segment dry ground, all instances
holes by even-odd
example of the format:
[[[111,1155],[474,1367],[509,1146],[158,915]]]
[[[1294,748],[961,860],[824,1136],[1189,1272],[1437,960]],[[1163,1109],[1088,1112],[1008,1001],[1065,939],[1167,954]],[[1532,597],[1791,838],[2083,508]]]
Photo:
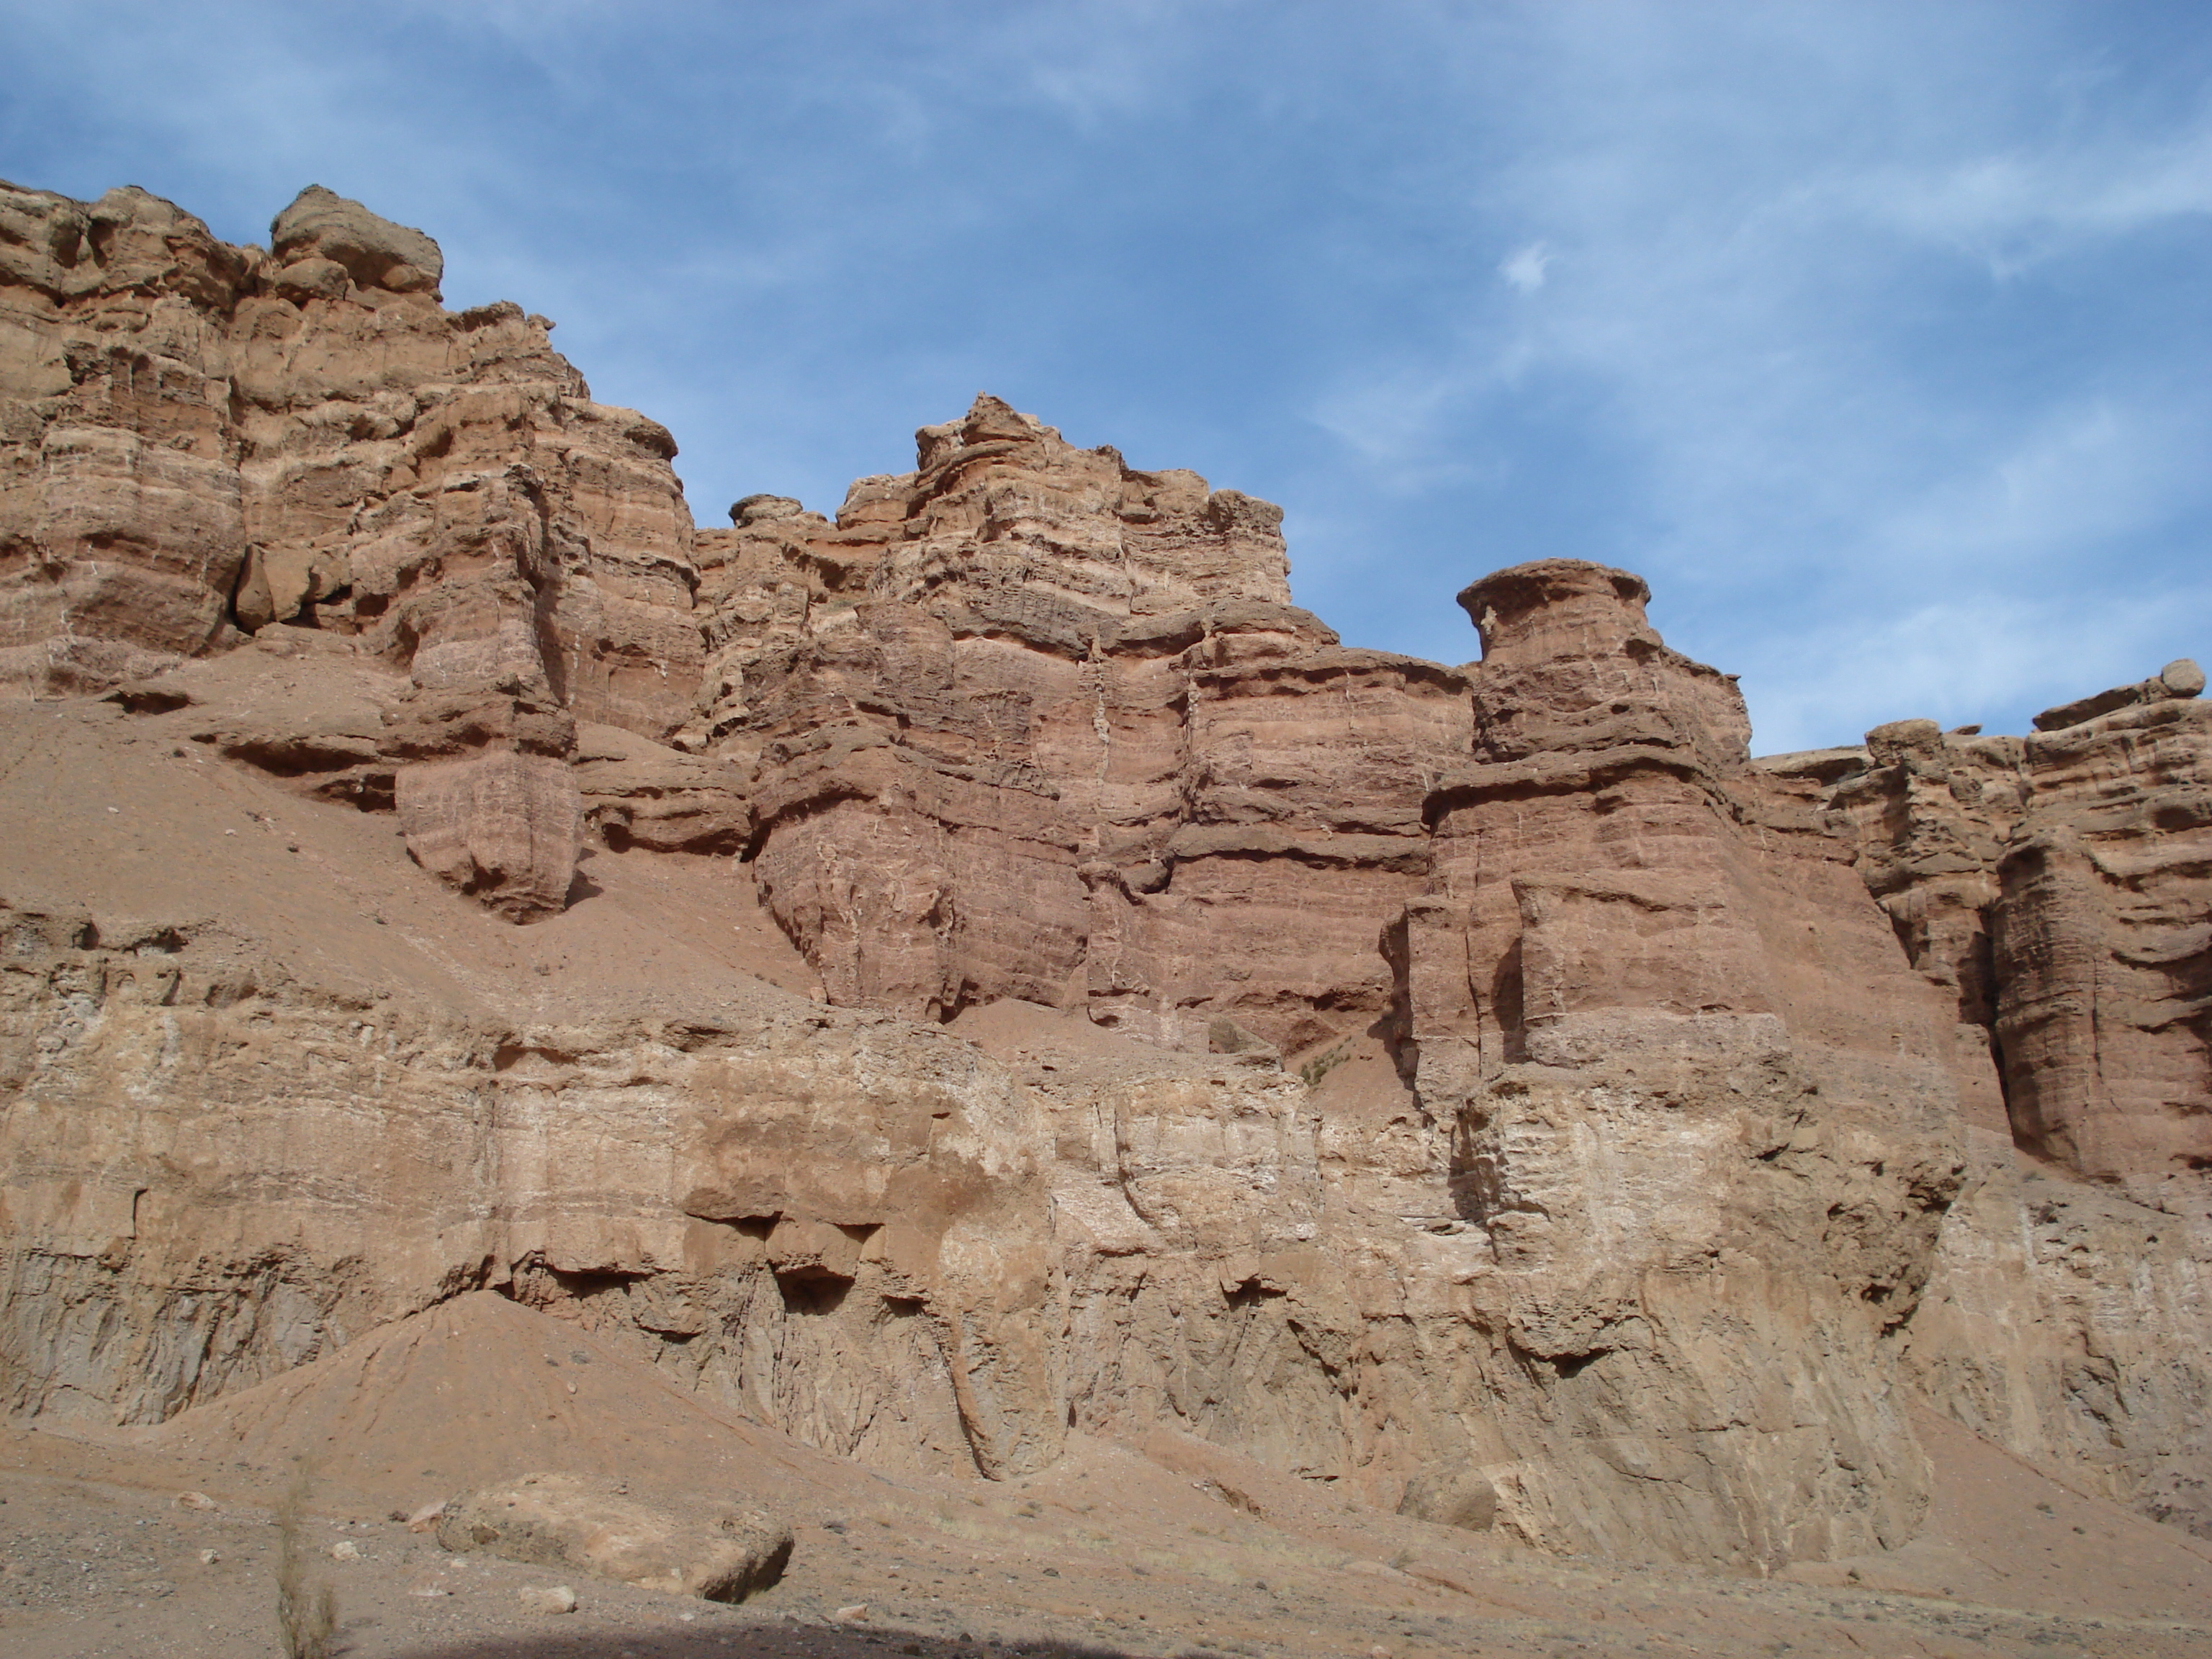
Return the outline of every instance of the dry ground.
[[[1176,1435],[1127,1446],[1085,1438],[1048,1474],[1004,1484],[884,1475],[823,1455],[705,1405],[562,1322],[484,1295],[441,1310],[155,1431],[82,1437],[41,1428],[0,1432],[0,1651],[12,1659],[88,1659],[96,1654],[237,1659],[276,1654],[273,1504],[295,1455],[321,1451],[310,1542],[340,1604],[340,1652],[354,1659],[605,1659],[787,1654],[814,1659],[999,1659],[1010,1655],[1237,1656],[1686,1655],[2073,1656],[2193,1659],[2212,1653],[2212,1550],[2069,1488],[1951,1424],[1925,1420],[1941,1492],[1924,1537],[1892,1556],[1801,1568],[1766,1581],[1685,1567],[1551,1559],[1476,1535],[1341,1504],[1328,1492]],[[517,1466],[620,1468],[644,1487],[684,1479],[775,1508],[793,1523],[799,1544],[782,1583],[737,1608],[444,1550],[392,1517],[461,1486]],[[580,1606],[566,1616],[526,1610],[517,1591],[557,1583],[573,1588]],[[439,1394],[498,1408],[427,1417],[420,1402]],[[528,1423],[552,1399],[579,1403],[551,1431]],[[398,1370],[419,1393],[398,1401],[369,1384]],[[211,1498],[213,1510],[179,1506],[186,1491]]]
[[[1016,1654],[1304,1656],[1656,1655],[2094,1656],[2187,1659],[2212,1656],[2212,1550],[2045,1475],[1946,1422],[1925,1423],[1940,1493],[1923,1537],[1890,1557],[1802,1568],[1766,1581],[1682,1567],[1563,1560],[1345,1504],[1329,1492],[1169,1434],[1132,1446],[1084,1439],[1047,1475],[999,1485],[871,1474],[713,1407],[562,1322],[488,1296],[462,1299],[146,1434],[0,1427],[0,1659],[276,1654],[271,1504],[303,1455],[319,1466],[312,1539],[337,1596],[348,1659],[802,1654],[811,1659],[1000,1659]],[[303,800],[192,741],[193,713],[136,720],[108,704],[0,709],[0,895],[12,903],[148,915],[210,914],[318,983],[396,988],[517,1018],[552,1020],[808,994],[812,976],[716,860],[599,854],[584,866],[589,901],[537,927],[513,929],[421,876],[404,860],[392,818]],[[735,1609],[444,1551],[389,1518],[483,1479],[562,1467],[728,1493],[781,1511],[799,1540],[784,1583]],[[1020,1051],[1044,1036],[1018,1009],[970,1022],[984,1047]],[[572,1614],[526,1613],[516,1591],[565,1581],[580,1598]],[[178,1507],[185,1491],[213,1498],[213,1510]],[[307,675],[266,695],[308,696]]]

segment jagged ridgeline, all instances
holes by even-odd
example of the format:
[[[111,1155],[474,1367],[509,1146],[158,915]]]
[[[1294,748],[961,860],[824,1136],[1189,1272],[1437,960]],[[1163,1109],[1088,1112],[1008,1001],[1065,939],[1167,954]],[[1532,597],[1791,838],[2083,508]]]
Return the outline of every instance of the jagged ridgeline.
[[[2190,664],[2050,713],[2026,738],[1884,726],[1863,747],[1755,761],[1734,681],[1666,647],[1632,574],[1564,559],[1498,571],[1464,592],[1481,659],[1457,667],[1351,647],[1291,600],[1278,510],[1183,471],[1141,471],[990,398],[920,434],[915,471],[859,481],[833,521],[770,494],[695,529],[659,424],[600,404],[518,306],[443,310],[435,243],[316,188],[243,249],[140,190],[89,203],[0,188],[0,853],[4,1395],[15,1412],[144,1424],[174,1417],[474,1290],[562,1311],[722,1404],[876,1464],[1015,1475],[1051,1464],[1069,1435],[1180,1427],[1371,1503],[1492,1525],[1541,1548],[1771,1565],[1903,1543],[1927,1502],[1911,1398],[2148,1512],[2210,1534],[2212,721]]]

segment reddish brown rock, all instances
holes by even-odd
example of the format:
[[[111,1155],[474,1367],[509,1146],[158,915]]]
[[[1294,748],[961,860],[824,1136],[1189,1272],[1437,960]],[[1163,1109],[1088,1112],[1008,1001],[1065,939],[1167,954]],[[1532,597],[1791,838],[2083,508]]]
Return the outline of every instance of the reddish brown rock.
[[[2186,665],[2048,712],[2025,740],[1902,720],[1875,729],[1863,750],[1762,763],[1856,848],[1861,876],[1887,911],[1906,957],[1954,1010],[1955,1069],[1972,1132],[1967,1188],[1946,1223],[1927,1299],[1905,1347],[1908,1373],[1942,1408],[2027,1456],[2063,1464],[2114,1498],[2204,1531],[2212,1455],[2201,1404],[2209,1382],[2201,1357],[2212,1342],[2212,1246],[2203,1172],[2212,1160],[2212,1063],[2202,1014],[2212,979],[2205,861],[2212,721]]]
[[[821,971],[834,999],[941,1014],[1001,996],[1090,1009],[1094,1019],[1177,1048],[1203,1051],[1210,1019],[1231,1014],[1268,1041],[1304,1048],[1371,1024],[1390,994],[1374,938],[1417,882],[1423,858],[1414,780],[1465,745],[1465,683],[1450,669],[1345,649],[1312,617],[1289,606],[1276,509],[1182,472],[1139,473],[1110,450],[1079,451],[997,400],[981,397],[963,420],[921,431],[916,473],[856,483],[835,526],[775,497],[739,502],[733,532],[700,538],[709,650],[701,739],[718,752],[756,761],[757,870],[775,915]]]
[[[746,775],[725,761],[684,753],[617,727],[580,724],[572,761],[586,823],[608,848],[729,854],[744,849],[750,830]]]
[[[1881,1401],[1880,1340],[1912,1313],[1955,1174],[1947,1022],[1818,819],[1748,764],[1742,703],[1726,678],[1667,650],[1644,619],[1638,578],[1564,561],[1505,571],[1468,591],[1486,657],[1469,672],[1349,649],[1279,601],[1225,604],[1202,586],[1221,561],[1141,568],[1164,592],[1150,616],[1103,581],[1101,555],[1127,531],[1103,489],[1108,464],[985,402],[962,428],[924,429],[921,474],[859,485],[836,528],[784,502],[740,502],[732,534],[701,538],[710,635],[722,641],[704,740],[755,762],[756,867],[767,900],[836,1000],[945,1015],[1001,998],[1078,1011],[1089,1023],[1249,1070],[1261,1095],[1224,1119],[1227,1073],[1206,1073],[1213,1095],[1123,1096],[1112,1141],[1063,1164],[1060,1212],[1084,1219],[1066,1267],[1079,1330],[1079,1421],[1116,1431],[1158,1420],[1135,1377],[1168,1343],[1199,1373],[1267,1341],[1370,1343],[1383,1308],[1412,1307],[1424,1358],[1358,1368],[1364,1423],[1420,1423],[1411,1440],[1355,1437],[1354,1463],[1377,1470],[1435,1457],[1483,1468],[1515,1530],[1625,1551],[1647,1521],[1600,1425],[1620,1390],[1646,1401],[1637,1433],[1677,1490],[1716,1494],[1757,1451],[1711,1434],[1719,1401],[1787,1374],[1824,1401],[1787,1477],[1830,1517],[1817,1528],[1780,1504],[1727,1520],[1701,1496],[1693,1530],[1754,1559],[1909,1531],[1919,1491]],[[1265,1407],[1224,1376],[1217,1431],[1315,1474],[1342,1469],[1339,1404],[1285,1380]],[[1339,1123],[1263,1103],[1274,1053],[1301,1050],[1318,1081],[1364,1043],[1378,1058]],[[1199,1273],[1257,1299],[1215,1339],[1176,1336],[1163,1295],[1188,1307]],[[988,532],[932,494],[969,456],[985,501],[1054,502]],[[1717,1319],[1736,1329],[1743,1368],[1698,1358],[1654,1332]],[[1690,1265],[1718,1237],[1747,1240],[1725,1305],[1706,1303]],[[1622,1193],[1580,1164],[1595,1145],[1644,1171]],[[1871,1457],[1894,1471],[1879,1490],[1851,1474]],[[1401,1242],[1408,1219],[1447,1241],[1425,1249]],[[1100,1106],[1072,1102],[1066,1149]],[[1462,1314],[1437,1299],[1447,1259]],[[1322,1238],[1334,1272],[1300,1262]]]
[[[510,678],[490,699],[478,685],[446,693],[418,692],[392,709],[383,751],[396,761],[396,806],[410,854],[422,867],[513,921],[530,921],[564,908],[574,878],[581,830],[581,798],[568,761],[575,744],[575,724],[563,709],[528,695]]]
[[[272,258],[284,270],[295,270],[303,263],[337,266],[348,281],[363,289],[380,289],[395,292],[435,291],[442,275],[442,255],[435,242],[421,232],[392,223],[319,185],[310,185],[272,222]],[[295,276],[296,285],[317,292],[326,280],[317,271]]]
[[[692,608],[691,531],[665,430],[641,416],[592,404],[581,378],[546,344],[547,324],[504,303],[450,314],[436,302],[441,261],[434,241],[317,186],[306,191],[272,225],[272,252],[225,246],[190,216],[141,191],[118,190],[94,204],[0,186],[0,679],[33,693],[105,690],[283,623],[350,636],[430,693],[500,700],[507,679],[576,716],[660,738],[684,722],[702,654]],[[526,763],[514,752],[401,786],[410,833],[464,814],[477,829],[417,849],[473,890],[533,893],[524,910],[559,903],[558,818],[574,793],[554,754]]]
[[[2203,713],[2166,673],[2023,742],[1897,722],[1857,749],[1752,763],[1735,684],[1659,640],[1638,576],[1571,560],[1498,571],[1466,591],[1483,659],[1456,668],[1350,647],[1290,600],[1276,510],[1183,471],[1139,471],[991,398],[918,435],[915,471],[856,483],[834,523],[781,496],[745,497],[726,530],[693,534],[658,425],[598,404],[516,307],[444,313],[429,240],[313,191],[279,219],[273,254],[225,248],[166,203],[0,194],[0,611],[18,689],[111,697],[0,711],[7,975],[0,975],[0,1386],[21,1409],[147,1421],[298,1364],[351,1335],[479,1286],[560,1314],[705,1394],[841,1455],[1002,1478],[1052,1463],[1069,1435],[1201,1437],[1382,1507],[1490,1524],[1526,1546],[1774,1566],[1899,1544],[1918,1526],[1927,1485],[1900,1389],[2183,1520],[2204,1478],[2202,1109]],[[410,871],[400,848],[446,883],[533,929],[491,928]],[[2062,1183],[2065,1168],[2129,1183],[2125,1196]]]
[[[1857,844],[1862,875],[1889,911],[1914,966],[1956,1000],[1962,1056],[1978,1046],[1992,1055],[2002,1116],[1984,1115],[2035,1154],[2094,1180],[2128,1182],[2212,1165],[2212,1063],[2200,1013],[2212,987],[2211,887],[2203,874],[2212,792],[2212,708],[2153,679],[2075,706],[2110,705],[2021,738],[1940,733],[1930,721],[1901,721],[1869,733],[1869,764],[1826,790],[1833,823]]]
[[[2195,697],[2203,691],[2206,683],[2204,673],[2193,659],[2181,659],[2170,663],[2156,675],[2137,684],[2112,689],[2037,714],[2033,723],[2038,732],[2051,732],[2081,725],[2100,715],[2132,706]]]

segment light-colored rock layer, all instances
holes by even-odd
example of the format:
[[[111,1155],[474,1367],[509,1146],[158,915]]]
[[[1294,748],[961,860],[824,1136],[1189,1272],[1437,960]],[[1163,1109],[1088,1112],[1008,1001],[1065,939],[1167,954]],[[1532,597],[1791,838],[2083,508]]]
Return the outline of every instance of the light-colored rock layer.
[[[2212,1204],[2199,1177],[2175,1176],[2156,1192],[2137,1186],[2133,1195],[2070,1179],[2016,1157],[2004,1139],[1977,1132],[1968,1184],[1948,1218],[1926,1298],[1905,1347],[1905,1370],[1917,1389],[1951,1415],[2002,1445],[2152,1516],[2212,1539]]]
[[[1451,1507],[1542,1547],[1758,1564],[1860,1553],[1910,1535],[1926,1488],[1900,1386],[2185,1522],[2201,1514],[2203,1273],[2205,715],[2181,673],[2087,701],[2025,743],[1892,726],[1855,750],[1753,764],[1733,681],[1665,647],[1632,574],[1565,560],[1500,571],[1462,594],[1484,653],[1467,668],[1349,648],[1290,599],[1277,510],[1183,471],[1139,472],[990,398],[919,436],[915,471],[856,483],[834,523],[764,495],[695,537],[656,424],[599,404],[516,307],[444,313],[429,239],[313,190],[278,218],[271,253],[229,247],[143,191],[86,204],[0,191],[0,669],[21,689],[112,701],[16,706],[0,729],[0,1111],[7,1271],[0,1379],[16,1409],[152,1422],[461,1292],[489,1288],[594,1330],[689,1387],[841,1454],[1012,1475],[1050,1464],[1070,1430],[1186,1429],[1387,1507]],[[2124,1200],[2027,1180],[2003,1152],[2012,1138],[2076,1172],[2131,1183]]]
[[[436,1527],[440,1544],[456,1553],[483,1552],[534,1565],[580,1569],[639,1586],[722,1602],[738,1602],[775,1584],[789,1559],[794,1540],[789,1526],[758,1510],[690,1500],[647,1499],[630,1494],[628,1481],[556,1471],[524,1475],[514,1480],[449,1498]]]

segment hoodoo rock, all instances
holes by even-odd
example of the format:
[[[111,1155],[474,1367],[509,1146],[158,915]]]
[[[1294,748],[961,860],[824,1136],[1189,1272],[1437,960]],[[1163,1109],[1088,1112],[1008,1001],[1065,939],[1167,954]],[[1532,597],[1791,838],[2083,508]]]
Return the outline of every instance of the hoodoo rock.
[[[1461,593],[1482,653],[1461,667],[1350,647],[1291,600],[1279,510],[1184,471],[1143,471],[990,398],[917,435],[914,470],[858,481],[833,519],[764,492],[695,530],[659,425],[599,404],[517,306],[444,311],[432,241],[315,189],[278,216],[270,252],[232,246],[141,191],[85,203],[0,189],[0,1390],[15,1412],[148,1424],[244,1391],[473,1291],[556,1315],[696,1394],[840,1455],[997,1480],[1052,1466],[1071,1435],[1194,1434],[1362,1502],[1555,1550],[1773,1566],[1903,1545],[1928,1503],[1916,1400],[2156,1516],[2212,1532],[2212,1140],[2207,1034],[2212,714],[2183,664],[1999,738],[1900,720],[1850,748],[1755,760],[1735,681],[1663,643],[1634,574],[1565,558],[1494,572]]]
[[[271,252],[280,266],[279,281],[307,262],[337,265],[346,279],[363,289],[380,289],[399,293],[436,290],[443,271],[442,253],[434,241],[421,232],[386,221],[319,185],[310,185],[271,222]],[[308,292],[319,291],[319,273],[294,275],[293,285]]]

